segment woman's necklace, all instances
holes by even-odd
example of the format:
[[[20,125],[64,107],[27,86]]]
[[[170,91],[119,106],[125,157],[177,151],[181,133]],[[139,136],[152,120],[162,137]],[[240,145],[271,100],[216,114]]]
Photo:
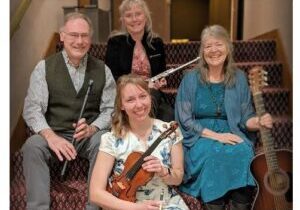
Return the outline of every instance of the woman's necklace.
[[[217,96],[214,93],[211,86],[212,86],[210,82],[207,86],[209,91],[209,95],[210,95],[212,101],[216,107],[216,109],[215,113],[217,117],[220,117],[222,113],[222,108],[224,101],[225,90],[224,92],[223,90],[221,94],[220,95],[221,99],[219,104],[217,100]],[[224,87],[225,88],[223,84],[222,85],[224,91]]]

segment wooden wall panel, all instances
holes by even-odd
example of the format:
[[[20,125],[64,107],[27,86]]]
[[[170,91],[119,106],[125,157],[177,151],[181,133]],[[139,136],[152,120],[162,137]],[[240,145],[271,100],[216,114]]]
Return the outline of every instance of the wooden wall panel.
[[[231,1],[233,0],[210,0],[209,15],[209,23],[210,25],[214,24],[218,24],[223,26],[224,27],[230,32],[231,28]]]
[[[172,0],[171,7],[171,39],[187,39],[199,41],[201,32],[204,27],[208,24],[209,20],[209,0]]]

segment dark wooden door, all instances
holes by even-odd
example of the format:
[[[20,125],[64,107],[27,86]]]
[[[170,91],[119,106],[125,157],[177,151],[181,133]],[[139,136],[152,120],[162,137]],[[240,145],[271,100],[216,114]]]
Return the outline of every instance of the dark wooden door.
[[[172,0],[171,5],[171,39],[180,39],[199,40],[202,29],[209,23],[209,0]]]

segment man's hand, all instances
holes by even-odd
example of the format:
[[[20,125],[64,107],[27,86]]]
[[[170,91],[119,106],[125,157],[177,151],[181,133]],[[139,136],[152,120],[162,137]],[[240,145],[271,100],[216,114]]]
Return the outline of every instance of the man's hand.
[[[77,126],[75,122],[73,125],[73,126],[75,129],[75,133],[73,137],[78,141],[83,140],[81,139],[89,138],[97,132],[97,128],[96,127],[92,125],[88,125],[85,118],[83,118],[78,121]]]
[[[50,129],[45,129],[40,132],[40,135],[45,138],[50,148],[57,156],[60,161],[62,161],[65,159],[64,158],[70,161],[71,160],[76,158],[77,153],[75,148],[70,142],[54,133],[55,132]]]

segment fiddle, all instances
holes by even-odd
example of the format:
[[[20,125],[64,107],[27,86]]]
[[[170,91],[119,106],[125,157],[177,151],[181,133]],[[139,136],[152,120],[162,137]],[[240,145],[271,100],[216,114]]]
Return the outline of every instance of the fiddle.
[[[111,183],[109,183],[107,187],[107,191],[113,195],[123,200],[132,202],[136,202],[136,195],[137,189],[141,186],[145,185],[151,180],[154,175],[154,172],[148,172],[143,169],[142,165],[144,162],[144,158],[148,156],[152,153],[162,140],[166,138],[178,128],[178,122],[172,122],[169,128],[164,131],[155,141],[144,153],[138,152],[132,152],[127,158],[124,164],[124,169],[120,175],[113,175]]]

